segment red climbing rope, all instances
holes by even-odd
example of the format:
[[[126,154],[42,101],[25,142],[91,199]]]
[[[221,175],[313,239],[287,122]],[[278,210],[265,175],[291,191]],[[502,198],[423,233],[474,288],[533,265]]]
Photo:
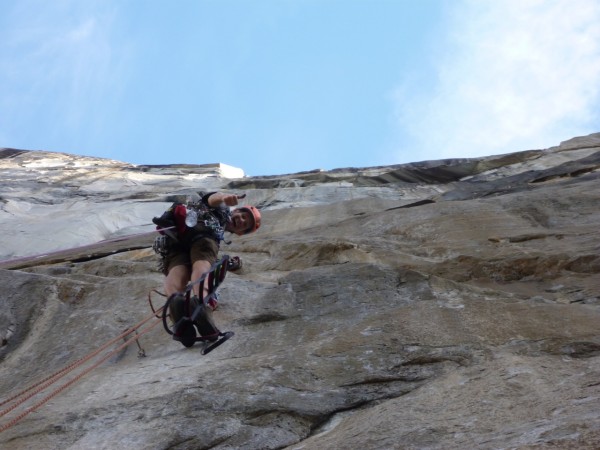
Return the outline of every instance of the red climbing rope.
[[[4,405],[13,401],[17,400],[13,405],[0,411],[0,417],[4,416],[15,409],[34,396],[38,394],[59,381],[71,372],[93,358],[98,355],[112,345],[132,333],[137,332],[136,335],[108,353],[89,367],[61,386],[57,388],[41,400],[21,413],[6,424],[0,426],[0,433],[13,426],[29,414],[37,409],[70,386],[114,355],[132,343],[138,341],[141,336],[152,330],[155,326],[162,322],[158,320],[146,327],[140,331],[137,330],[155,317],[156,320],[158,314],[163,308],[159,308],[157,311],[140,322],[101,346],[97,349],[84,357],[72,363],[60,370],[14,395],[0,402],[0,406]]]

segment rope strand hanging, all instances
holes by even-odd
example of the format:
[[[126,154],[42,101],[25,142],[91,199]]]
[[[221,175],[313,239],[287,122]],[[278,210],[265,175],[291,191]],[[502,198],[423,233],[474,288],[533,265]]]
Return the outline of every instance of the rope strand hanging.
[[[57,388],[45,397],[5,424],[0,426],[0,433],[12,427],[22,419],[42,406],[54,397],[78,381],[118,352],[137,341],[161,322],[155,315],[163,309],[159,308],[156,312],[141,321],[118,336],[110,340],[89,354],[68,365],[62,369],[47,377],[22,390],[16,394],[0,402],[0,406],[16,401],[13,405],[0,411],[0,417],[4,416],[17,408],[28,400],[65,378],[69,373],[82,366],[120,340],[133,333],[137,332],[134,336],[103,356],[97,361],[89,367],[61,386]],[[141,327],[153,319],[157,319],[155,322],[148,325],[140,331]]]

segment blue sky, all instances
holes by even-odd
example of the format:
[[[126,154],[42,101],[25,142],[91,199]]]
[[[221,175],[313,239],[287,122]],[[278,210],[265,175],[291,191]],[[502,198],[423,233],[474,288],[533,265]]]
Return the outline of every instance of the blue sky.
[[[1,0],[0,15],[0,147],[56,151],[109,158],[137,164],[206,163],[221,162],[244,169],[247,175],[273,175],[309,170],[376,166],[454,157],[471,157],[553,146],[572,137],[600,131],[600,1],[594,0],[77,0]]]

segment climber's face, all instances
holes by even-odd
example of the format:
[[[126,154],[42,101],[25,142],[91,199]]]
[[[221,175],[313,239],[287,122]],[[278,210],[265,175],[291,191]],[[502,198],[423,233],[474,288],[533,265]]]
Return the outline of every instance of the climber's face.
[[[232,232],[238,235],[243,235],[247,233],[253,229],[254,225],[254,219],[252,215],[248,210],[244,209],[237,209],[232,212],[231,218],[231,222],[228,223],[227,229]]]

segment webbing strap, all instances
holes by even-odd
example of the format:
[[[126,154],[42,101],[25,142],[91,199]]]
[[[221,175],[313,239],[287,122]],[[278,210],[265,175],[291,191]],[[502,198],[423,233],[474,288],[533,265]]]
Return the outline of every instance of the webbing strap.
[[[182,294],[186,295],[190,293],[195,285],[200,285],[200,291],[201,299],[204,303],[203,293],[204,283],[208,278],[208,284],[207,289],[209,293],[209,296],[214,292],[224,279],[226,275],[229,257],[228,255],[224,255],[223,257],[211,266],[209,270],[202,275],[196,280],[189,283],[186,287]]]
[[[224,280],[227,272],[229,256],[225,254],[221,259],[211,266],[211,268],[195,281],[189,283],[183,292],[178,293],[186,297],[186,305],[185,312],[189,313],[189,295],[195,285],[200,284],[200,289],[201,303],[206,305],[208,301],[216,296],[216,290]],[[162,316],[163,327],[168,334],[173,335],[174,333],[168,323],[167,319],[169,306],[172,300],[176,294],[172,294],[166,301],[163,307]],[[183,321],[194,321],[199,313],[199,304],[192,313],[188,316],[181,317],[173,327],[176,331],[178,327]],[[207,283],[208,296],[204,297],[204,286]]]

